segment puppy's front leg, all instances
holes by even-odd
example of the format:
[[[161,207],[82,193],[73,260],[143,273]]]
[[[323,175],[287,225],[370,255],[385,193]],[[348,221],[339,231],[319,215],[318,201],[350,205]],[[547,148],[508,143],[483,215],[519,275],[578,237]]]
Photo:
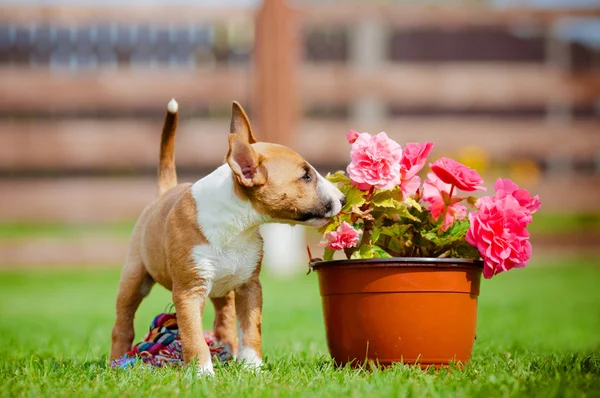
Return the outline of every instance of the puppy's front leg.
[[[238,360],[243,361],[248,365],[255,368],[259,368],[262,363],[261,332],[262,314],[262,287],[258,278],[258,273],[255,273],[249,281],[239,287],[235,291],[235,306],[238,320],[239,334],[239,339]]]
[[[197,359],[199,376],[206,375],[214,375],[213,367],[209,348],[204,338],[202,323],[202,315],[198,309],[203,308],[207,293],[205,287],[196,287],[189,289],[173,289],[173,299],[177,315],[177,320],[182,343],[183,357],[186,364],[190,363],[192,360]]]

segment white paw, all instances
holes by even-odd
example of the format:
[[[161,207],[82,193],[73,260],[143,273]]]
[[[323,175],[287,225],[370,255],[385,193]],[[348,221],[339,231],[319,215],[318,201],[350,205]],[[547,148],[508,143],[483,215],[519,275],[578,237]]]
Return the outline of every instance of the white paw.
[[[212,362],[210,358],[209,357],[208,362],[197,366],[197,377],[210,377],[215,375]]]
[[[237,358],[238,362],[242,362],[244,368],[256,371],[260,371],[262,364],[262,359],[254,349],[247,347],[242,347],[239,351]]]

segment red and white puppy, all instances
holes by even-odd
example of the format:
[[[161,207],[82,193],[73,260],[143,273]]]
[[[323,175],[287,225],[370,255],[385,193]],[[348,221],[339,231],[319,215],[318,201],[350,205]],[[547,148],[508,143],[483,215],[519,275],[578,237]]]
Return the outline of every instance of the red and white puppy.
[[[173,100],[169,103],[162,134],[158,178],[159,196],[145,208],[134,227],[130,245],[120,282],[116,304],[116,320],[112,333],[111,359],[117,359],[130,350],[134,336],[134,315],[141,302],[156,282],[170,290],[177,314],[185,363],[197,359],[198,374],[214,374],[208,346],[203,338],[202,313],[206,299],[210,298],[215,308],[214,332],[217,338],[226,343],[238,359],[257,367],[262,363],[261,343],[262,290],[259,278],[263,253],[263,242],[258,227],[269,222],[322,226],[340,211],[345,202],[343,194],[294,151],[281,145],[257,142],[245,113],[238,103],[234,101],[226,163],[193,184],[177,184],[174,160],[174,145],[178,104]]]

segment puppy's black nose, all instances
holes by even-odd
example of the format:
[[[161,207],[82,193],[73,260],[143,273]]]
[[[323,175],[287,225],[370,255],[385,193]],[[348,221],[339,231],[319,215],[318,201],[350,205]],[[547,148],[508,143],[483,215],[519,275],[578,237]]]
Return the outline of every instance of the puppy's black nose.
[[[341,206],[343,207],[347,202],[347,200],[345,196],[343,196],[340,200]]]

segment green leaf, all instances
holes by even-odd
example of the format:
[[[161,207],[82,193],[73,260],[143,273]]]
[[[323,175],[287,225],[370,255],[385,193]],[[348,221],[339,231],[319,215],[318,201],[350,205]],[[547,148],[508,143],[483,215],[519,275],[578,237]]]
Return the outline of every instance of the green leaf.
[[[351,210],[353,206],[362,206],[365,202],[364,196],[366,192],[359,189],[355,186],[349,178],[345,175],[343,171],[338,171],[333,174],[328,174],[326,178],[331,182],[337,185],[338,189],[343,193],[347,200],[346,204],[341,211],[347,212]]]
[[[399,239],[400,238],[395,237],[391,237],[388,246],[391,251],[395,253],[403,254],[405,250],[405,247]]]
[[[347,201],[345,206],[343,207],[342,211],[350,211],[354,205],[359,207],[363,205],[366,201],[364,197],[365,192],[360,190],[353,185],[342,187],[341,186],[340,190],[345,196]]]
[[[395,202],[399,203],[397,207],[383,208],[383,216],[384,216],[390,219],[394,219],[398,217],[403,217],[416,222],[420,222],[420,219],[414,215],[410,213],[408,208],[401,202]]]
[[[376,227],[374,227],[371,232],[371,241],[373,244],[377,242],[379,238],[381,233],[381,229]]]
[[[340,223],[338,220],[333,221],[335,222],[331,222],[328,224],[323,228],[319,229],[319,232],[323,235],[324,235],[329,232],[336,230]]]
[[[382,216],[390,219],[394,219],[394,216],[399,217],[404,217],[414,221],[420,221],[417,217],[410,213],[408,207],[402,199],[402,193],[399,187],[397,187],[389,191],[378,191],[371,197],[371,201],[375,207],[375,211],[380,211],[384,213],[378,214],[374,218],[378,218]]]
[[[411,226],[412,225],[406,224],[395,224],[391,226],[381,227],[380,232],[381,234],[393,237],[399,237],[403,235]]]
[[[373,248],[373,253],[375,258],[390,258],[393,257],[382,248],[376,245],[374,245]]]
[[[454,243],[464,238],[469,227],[469,223],[467,219],[454,222],[448,230],[444,232],[440,232],[438,228],[432,230],[425,233],[422,233],[422,237],[430,241],[440,248]]]
[[[442,246],[448,243],[450,243],[443,239],[438,236],[434,231],[429,231],[431,232],[424,233],[423,232],[422,237],[430,241],[436,245],[437,246]]]
[[[391,208],[398,209],[402,204],[398,201],[392,198],[388,198],[390,199],[382,199],[375,201],[373,201],[374,205],[378,207]]]
[[[457,238],[459,239],[465,236],[470,226],[469,220],[465,219],[458,221],[454,222],[446,232],[447,235],[451,236],[456,239]]]
[[[339,183],[346,184],[351,184],[350,178],[346,176],[343,171],[338,171],[332,174],[330,173],[327,174],[326,179],[335,184]]]
[[[328,261],[333,260],[333,258],[335,251],[331,249],[325,247],[324,252],[323,260]]]
[[[397,191],[393,190],[386,191],[380,191],[374,194],[371,198],[372,203],[377,207],[394,208],[398,208],[404,206],[399,199]]]
[[[417,209],[420,213],[422,210],[422,208],[419,203],[412,198],[410,197],[409,197],[405,199],[404,202],[408,207],[411,207]]]
[[[369,245],[364,245],[360,247],[359,252],[361,256],[361,258],[373,258],[373,246]]]
[[[362,245],[359,249],[352,253],[351,257],[349,258],[353,259],[357,259],[374,258],[373,247],[372,245]]]
[[[465,258],[480,259],[480,254],[477,248],[469,244],[465,240],[465,242],[459,245],[453,250],[452,257],[459,258]]]

